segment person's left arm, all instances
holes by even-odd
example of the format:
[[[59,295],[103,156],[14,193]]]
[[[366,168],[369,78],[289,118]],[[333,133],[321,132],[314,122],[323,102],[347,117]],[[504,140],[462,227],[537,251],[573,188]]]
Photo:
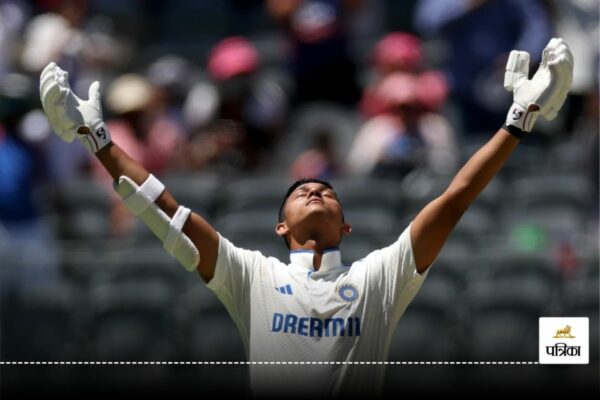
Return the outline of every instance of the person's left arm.
[[[544,50],[540,67],[532,79],[528,81],[529,53],[512,51],[507,64],[504,84],[506,89],[514,91],[514,102],[508,113],[506,123],[491,139],[470,158],[457,174],[445,192],[420,211],[411,224],[411,236],[413,251],[417,272],[421,274],[426,271],[438,255],[451,232],[470,205],[505,163],[524,135],[531,131],[538,116],[541,115],[548,120],[555,118],[565,99],[572,82],[573,58],[566,44],[560,39],[552,39]]]
[[[518,144],[520,140],[504,129],[500,129],[485,145],[474,154],[456,175],[445,192],[426,206],[415,218],[411,226],[411,236],[417,271],[422,274],[433,262],[452,230],[473,201],[492,179],[504,164]]]

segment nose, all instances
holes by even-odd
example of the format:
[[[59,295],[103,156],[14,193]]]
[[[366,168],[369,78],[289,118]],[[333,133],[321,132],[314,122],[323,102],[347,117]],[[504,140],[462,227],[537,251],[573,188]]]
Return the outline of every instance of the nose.
[[[314,187],[313,188],[309,190],[308,197],[306,198],[310,198],[314,195],[315,195],[320,198],[322,198],[322,194],[318,187]]]

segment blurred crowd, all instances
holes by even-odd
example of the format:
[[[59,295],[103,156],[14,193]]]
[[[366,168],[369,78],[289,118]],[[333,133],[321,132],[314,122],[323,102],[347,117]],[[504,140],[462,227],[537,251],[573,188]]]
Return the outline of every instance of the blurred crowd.
[[[198,279],[191,279],[147,228],[124,208],[102,166],[78,143],[65,143],[52,133],[39,101],[38,84],[41,70],[52,60],[68,72],[71,89],[84,100],[93,81],[100,80],[104,118],[114,141],[164,183],[179,202],[199,213],[236,245],[285,260],[288,252],[273,232],[281,199],[293,178],[312,177],[332,180],[354,232],[341,243],[343,262],[348,264],[394,241],[418,211],[445,189],[457,170],[503,124],[513,96],[502,87],[505,63],[512,48],[530,52],[532,76],[549,39],[560,35],[569,44],[575,59],[573,88],[556,121],[538,120],[533,134],[525,138],[497,176],[462,217],[437,260],[435,270],[409,308],[391,344],[390,360],[536,360],[539,315],[589,316],[590,338],[598,336],[599,2],[591,0],[0,0],[0,354],[3,360],[222,360],[241,361],[245,356],[238,334],[224,307]],[[81,379],[102,391],[112,382],[129,382],[127,370],[106,368],[98,374],[79,368],[69,370],[9,369],[4,384],[27,389],[35,372],[36,388],[45,388],[44,383]],[[201,390],[245,387],[245,366],[200,373],[194,369],[153,370],[142,386],[165,382]],[[386,382],[423,389],[421,372],[391,370]],[[481,380],[481,375],[454,375],[446,369],[443,374],[457,389]],[[542,384],[521,373],[510,378],[537,382],[530,387],[554,387],[568,371],[558,370]],[[591,341],[590,361],[597,364],[598,342]],[[571,371],[578,382],[590,376],[579,369]]]
[[[502,125],[513,95],[502,88],[507,55],[513,48],[530,52],[533,72],[550,37],[562,36],[571,47],[575,61],[574,86],[560,117],[551,123],[539,122],[534,135],[524,140],[545,152],[555,152],[554,164],[577,162],[594,187],[594,205],[598,201],[598,2],[593,0],[410,0],[173,0],[169,1],[107,0],[0,0],[0,246],[17,240],[24,246],[50,246],[61,233],[48,228],[40,218],[40,199],[34,196],[39,185],[54,188],[53,207],[62,206],[60,188],[75,178],[93,178],[110,188],[110,178],[81,146],[64,143],[51,132],[39,103],[38,80],[41,70],[52,60],[68,71],[71,88],[84,99],[91,81],[100,80],[105,120],[115,142],[156,176],[210,172],[231,176],[279,175],[294,178],[309,176],[330,179],[345,177],[375,177],[401,180],[416,169],[438,174],[453,174],[465,159],[465,149],[491,135]],[[110,226],[114,237],[126,236],[134,226],[115,196]],[[599,218],[595,206],[590,218]]]

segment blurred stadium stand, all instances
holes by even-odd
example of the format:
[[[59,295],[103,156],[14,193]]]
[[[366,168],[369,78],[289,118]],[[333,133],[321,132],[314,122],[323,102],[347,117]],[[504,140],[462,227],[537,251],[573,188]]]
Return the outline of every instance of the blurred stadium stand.
[[[599,310],[597,89],[573,95],[565,104],[566,120],[552,121],[560,132],[549,136],[546,125],[522,142],[496,177],[464,215],[434,264],[427,280],[400,321],[392,341],[389,359],[395,361],[537,361],[539,316],[584,316],[590,319],[590,361],[598,367]],[[236,328],[223,305],[203,284],[198,273],[187,273],[162,247],[149,229],[138,220],[127,236],[116,236],[111,229],[112,193],[91,174],[87,164],[78,171],[54,178],[54,170],[31,193],[42,220],[54,233],[50,248],[36,253],[15,239],[0,217],[0,358],[4,361],[134,360],[139,361],[246,361],[246,356]],[[274,230],[283,196],[290,183],[288,167],[325,131],[330,137],[337,161],[345,160],[364,118],[356,108],[320,101],[293,105],[256,169],[221,164],[156,172],[177,201],[203,216],[234,244],[287,262],[290,253]],[[108,61],[92,57],[86,68],[69,75],[81,84],[99,78],[106,87],[122,72],[142,72],[161,55],[180,55],[198,67],[197,81],[209,80],[203,69],[216,42],[230,35],[247,36],[259,51],[264,68],[289,68],[294,50],[281,26],[268,14],[260,0],[185,1],[90,0],[89,11],[94,20],[86,32],[99,49],[117,43],[126,49]],[[350,264],[378,248],[391,244],[426,204],[444,191],[456,172],[436,173],[426,168],[417,168],[401,178],[350,176],[343,170],[331,180],[354,232],[341,243],[343,263]],[[394,30],[414,32],[413,9],[419,1],[373,0],[364,3],[379,14],[371,30],[357,26],[348,38],[358,66],[357,83],[364,88],[373,75],[370,52],[373,44],[386,32]],[[37,82],[39,71],[28,71],[15,56],[25,44],[27,23],[59,1],[11,2],[0,3],[0,15],[13,4],[24,3],[23,26],[11,33],[0,17],[0,63],[0,106],[10,103],[8,77],[16,74],[30,78],[32,109],[38,108]],[[203,387],[233,390],[247,385],[247,366],[241,366],[213,375],[200,368],[158,368],[147,373],[158,383],[173,382],[201,396]],[[106,369],[97,377],[83,369],[71,373],[93,387],[102,388],[104,379],[127,386],[132,371]],[[489,138],[492,132],[458,132],[460,166]],[[386,388],[423,389],[421,370],[412,368],[403,376],[389,367]],[[474,375],[457,369],[433,376],[440,388],[470,386]],[[441,39],[423,42],[428,67],[441,65],[449,50]],[[31,147],[59,149],[58,158],[80,157],[43,138]],[[454,124],[461,116],[451,97],[442,111]],[[0,107],[0,146],[11,116]],[[65,55],[63,64],[76,70],[83,56]],[[23,386],[27,373],[14,371],[13,387]],[[169,112],[179,118],[180,98],[169,105]],[[62,377],[58,374],[39,377],[46,385]],[[582,382],[589,376],[574,370],[571,375]],[[547,376],[558,377],[547,370],[535,370]],[[33,282],[37,271],[48,271]],[[186,140],[199,134],[191,129]],[[235,81],[233,92],[244,85]],[[258,94],[256,102],[268,101]],[[49,272],[56,267],[58,278]]]

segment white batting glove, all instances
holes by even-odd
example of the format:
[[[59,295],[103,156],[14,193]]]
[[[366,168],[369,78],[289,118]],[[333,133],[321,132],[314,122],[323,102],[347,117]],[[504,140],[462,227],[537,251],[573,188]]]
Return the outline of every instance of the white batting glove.
[[[514,136],[521,137],[524,132],[531,132],[537,118],[541,115],[547,120],[551,120],[556,117],[566,98],[572,83],[573,69],[573,57],[566,43],[560,38],[552,38],[543,51],[540,66],[531,80],[528,79],[530,55],[523,51],[511,51],[507,64],[504,80],[505,89],[514,93],[514,102],[508,113],[505,126]]]
[[[89,87],[89,99],[84,101],[73,94],[69,86],[68,73],[59,67],[52,61],[41,73],[40,82],[40,96],[44,111],[54,131],[65,141],[71,143],[76,136],[92,154],[98,151],[111,142],[111,136],[103,123],[98,80]]]

